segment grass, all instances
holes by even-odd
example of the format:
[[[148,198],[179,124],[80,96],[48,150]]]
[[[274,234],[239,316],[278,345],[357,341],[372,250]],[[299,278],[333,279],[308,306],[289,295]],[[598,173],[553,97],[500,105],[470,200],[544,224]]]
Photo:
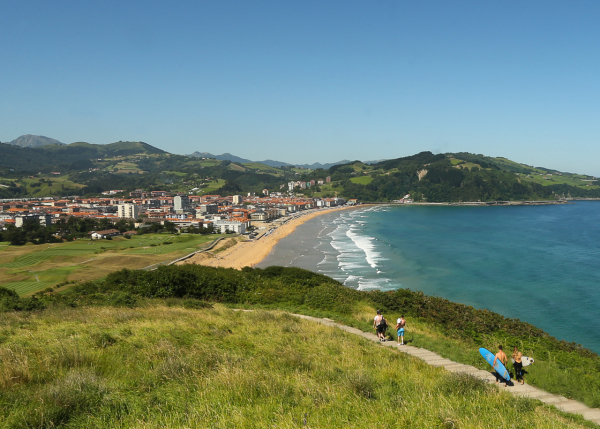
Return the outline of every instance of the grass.
[[[548,186],[562,184],[578,187],[584,189],[598,189],[600,186],[592,185],[589,182],[583,181],[590,178],[588,176],[572,175],[562,174],[564,175],[558,175],[554,174],[551,176],[536,174],[534,174],[529,177],[525,175],[520,175],[519,178],[524,181],[532,182],[540,184],[544,186]]]
[[[276,176],[283,176],[283,172],[280,169],[263,164],[254,162],[255,163],[247,163],[241,164],[245,167],[249,169],[254,170],[261,173],[267,173]]]
[[[42,197],[51,196],[61,192],[62,189],[66,190],[73,190],[73,192],[86,186],[85,185],[76,183],[68,179],[68,175],[63,176],[41,176],[38,178],[25,178],[21,179],[25,185],[28,192],[31,196],[38,197]],[[39,179],[43,177],[45,179],[45,183],[40,183]]]
[[[354,177],[350,179],[351,182],[357,184],[363,185],[367,185],[373,181],[373,178],[370,176],[362,176],[358,177]]]
[[[576,428],[585,426],[579,419],[562,415],[534,400],[515,398],[470,376],[454,375],[356,336],[344,334],[339,330],[299,319],[279,311],[234,312],[224,307],[189,309],[195,303],[174,299],[146,301],[141,308],[104,307],[86,308],[56,308],[39,313],[0,313],[0,419],[6,428],[54,427],[85,428],[171,428],[180,427],[243,428],[436,427],[494,428],[499,427],[539,428]]]
[[[141,268],[154,264],[173,260],[196,250],[219,237],[221,235],[187,235],[175,236],[168,234],[148,234],[139,236],[134,236],[129,240],[118,238],[111,240],[80,240],[69,243],[39,245],[11,246],[0,248],[0,285],[14,290],[21,295],[29,294],[47,287],[68,281],[84,281],[96,279],[121,268]]]
[[[205,182],[203,186],[197,193],[199,195],[206,195],[204,194],[210,195],[215,191],[224,185],[225,185],[226,181],[223,179],[217,179],[207,182]]]

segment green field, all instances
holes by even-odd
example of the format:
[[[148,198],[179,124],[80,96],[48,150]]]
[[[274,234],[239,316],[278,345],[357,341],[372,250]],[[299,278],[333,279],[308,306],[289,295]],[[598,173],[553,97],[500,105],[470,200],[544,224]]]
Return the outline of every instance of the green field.
[[[586,189],[598,189],[600,186],[591,184],[591,182],[584,180],[590,180],[589,176],[575,175],[565,175],[567,174],[559,175],[555,174],[549,175],[531,174],[529,178],[527,175],[519,175],[520,180],[538,183],[544,186],[549,186],[559,184],[564,184]]]
[[[209,195],[213,194],[214,191],[225,185],[226,181],[223,179],[216,179],[205,183],[201,189],[197,191],[198,196],[199,195]]]
[[[32,197],[44,197],[56,195],[59,195],[69,190],[75,190],[83,188],[85,186],[71,181],[67,175],[63,176],[51,176],[53,177],[45,175],[34,178],[24,178],[20,180]],[[2,183],[7,185],[14,180],[2,179]],[[39,179],[43,178],[45,182],[41,183]]]
[[[69,243],[17,246],[0,246],[0,285],[13,289],[22,296],[69,280],[88,280],[101,277],[109,272],[123,268],[139,268],[163,262],[167,262],[197,250],[221,235],[191,235],[148,234],[134,237],[128,240],[121,237],[110,240],[79,240]]]
[[[359,177],[354,177],[350,179],[351,182],[356,184],[367,185],[373,181],[373,178],[370,176],[361,176]]]
[[[270,174],[278,177],[283,176],[283,172],[279,169],[264,164],[258,163],[244,163],[243,165],[247,168],[256,171],[254,172]]]

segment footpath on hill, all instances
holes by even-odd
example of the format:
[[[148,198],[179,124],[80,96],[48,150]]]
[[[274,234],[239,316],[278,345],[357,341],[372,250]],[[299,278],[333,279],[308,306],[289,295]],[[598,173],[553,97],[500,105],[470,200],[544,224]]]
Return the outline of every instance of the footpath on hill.
[[[526,384],[522,385],[512,383],[506,388],[502,389],[516,396],[521,396],[539,400],[546,404],[555,406],[559,410],[564,412],[582,415],[584,419],[600,425],[600,409],[596,408],[590,408],[583,403],[550,393]],[[398,349],[401,352],[423,360],[428,364],[437,367],[441,367],[451,372],[470,374],[475,377],[490,382],[495,382],[495,376],[490,372],[444,358],[435,353],[425,349],[407,345],[397,345],[397,341],[387,341],[379,344],[384,346]],[[328,326],[335,327],[352,334],[358,335],[364,338],[375,342],[379,342],[377,336],[371,333],[364,332],[359,329],[340,324],[330,319],[324,318],[323,319],[299,314],[293,314],[293,316],[323,324]]]

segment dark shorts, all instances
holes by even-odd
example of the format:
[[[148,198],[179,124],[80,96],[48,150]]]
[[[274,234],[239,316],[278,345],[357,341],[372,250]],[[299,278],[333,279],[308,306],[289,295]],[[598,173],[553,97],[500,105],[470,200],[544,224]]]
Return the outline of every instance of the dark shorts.
[[[384,333],[385,331],[384,326],[382,325],[377,325],[376,329],[378,333]]]

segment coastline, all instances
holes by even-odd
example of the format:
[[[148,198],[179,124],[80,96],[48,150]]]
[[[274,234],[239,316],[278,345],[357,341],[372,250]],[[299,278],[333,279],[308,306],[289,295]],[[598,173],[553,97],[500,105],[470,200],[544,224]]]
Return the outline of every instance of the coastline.
[[[217,267],[240,269],[248,266],[253,267],[269,255],[274,247],[282,238],[286,237],[294,232],[298,226],[316,217],[326,214],[340,211],[364,208],[364,204],[356,206],[346,206],[329,209],[313,209],[299,215],[271,229],[255,240],[245,240],[237,242],[229,248],[226,243],[222,246],[217,247],[215,253],[211,253],[207,252],[199,253],[183,261],[177,262],[176,265],[189,264],[196,264]],[[235,238],[240,237],[232,237],[229,243]]]

